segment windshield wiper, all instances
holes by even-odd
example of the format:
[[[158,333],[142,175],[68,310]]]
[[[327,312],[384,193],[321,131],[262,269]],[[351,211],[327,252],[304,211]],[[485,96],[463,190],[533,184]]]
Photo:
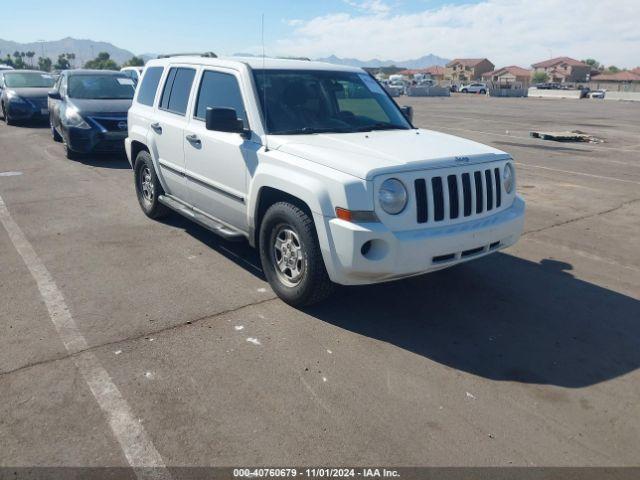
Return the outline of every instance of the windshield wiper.
[[[345,133],[350,132],[353,130],[344,128],[332,127],[319,128],[313,127],[305,127],[301,128],[288,130],[282,130],[270,133],[274,135],[288,135],[307,134],[330,133]]]
[[[371,131],[378,130],[393,130],[397,129],[404,130],[409,129],[402,126],[386,123],[376,123],[370,125],[362,126],[357,128],[356,131],[361,132]]]

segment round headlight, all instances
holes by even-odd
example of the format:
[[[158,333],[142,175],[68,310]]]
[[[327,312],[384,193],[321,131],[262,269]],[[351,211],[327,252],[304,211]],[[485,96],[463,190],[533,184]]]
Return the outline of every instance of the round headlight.
[[[394,178],[388,179],[383,182],[378,193],[378,197],[380,205],[385,212],[389,214],[394,215],[401,213],[407,205],[408,197],[406,188],[400,180]]]
[[[503,184],[504,190],[508,193],[512,193],[515,183],[515,172],[513,167],[511,163],[507,163],[503,171]]]

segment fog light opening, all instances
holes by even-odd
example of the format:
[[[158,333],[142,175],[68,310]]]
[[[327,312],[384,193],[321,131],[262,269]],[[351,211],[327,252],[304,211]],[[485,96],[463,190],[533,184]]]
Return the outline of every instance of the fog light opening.
[[[383,259],[388,253],[389,249],[387,242],[379,239],[374,239],[366,242],[362,245],[361,249],[361,253],[364,258],[374,261]]]

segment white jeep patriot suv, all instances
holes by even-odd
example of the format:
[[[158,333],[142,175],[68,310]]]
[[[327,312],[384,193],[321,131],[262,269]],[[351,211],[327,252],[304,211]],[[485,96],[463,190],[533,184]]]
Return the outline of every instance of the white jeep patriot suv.
[[[410,112],[402,110],[370,75],[361,69],[307,61],[253,58],[207,58],[196,56],[176,56],[148,62],[128,116],[127,154],[133,169],[138,200],[146,216],[157,218],[173,210],[230,239],[245,239],[259,250],[264,273],[276,293],[290,305],[307,305],[326,298],[334,284],[353,285],[383,282],[431,272],[498,251],[515,243],[523,230],[525,203],[516,193],[514,165],[509,154],[472,141],[411,126]]]

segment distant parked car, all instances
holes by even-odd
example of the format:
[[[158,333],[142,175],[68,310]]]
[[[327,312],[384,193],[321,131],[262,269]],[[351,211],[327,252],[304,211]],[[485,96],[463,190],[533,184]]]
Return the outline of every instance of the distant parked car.
[[[599,90],[595,90],[590,92],[589,97],[595,99],[604,99],[606,95],[606,91],[605,89],[601,89]]]
[[[0,71],[7,70],[14,70],[14,68],[8,65],[2,64],[0,64]]]
[[[124,73],[104,70],[70,70],[62,72],[52,91],[49,92],[50,128],[54,141],[64,142],[67,158],[74,159],[83,154],[94,152],[124,152],[124,140],[127,135],[127,115],[135,90],[135,82]]]
[[[120,71],[131,78],[137,84],[142,74],[144,67],[134,66],[136,67],[123,67]]]
[[[53,77],[46,72],[31,70],[3,70],[0,77],[0,109],[6,124],[12,124],[16,121],[31,121],[44,120],[48,117],[47,94],[54,83]]]
[[[486,94],[487,90],[487,85],[484,83],[472,83],[470,84],[461,86],[460,88],[460,92],[463,93],[471,93]]]
[[[552,82],[540,82],[542,83],[538,83],[534,86],[538,89],[548,89],[546,90],[553,89],[560,89],[561,87],[562,86],[558,83]]]

